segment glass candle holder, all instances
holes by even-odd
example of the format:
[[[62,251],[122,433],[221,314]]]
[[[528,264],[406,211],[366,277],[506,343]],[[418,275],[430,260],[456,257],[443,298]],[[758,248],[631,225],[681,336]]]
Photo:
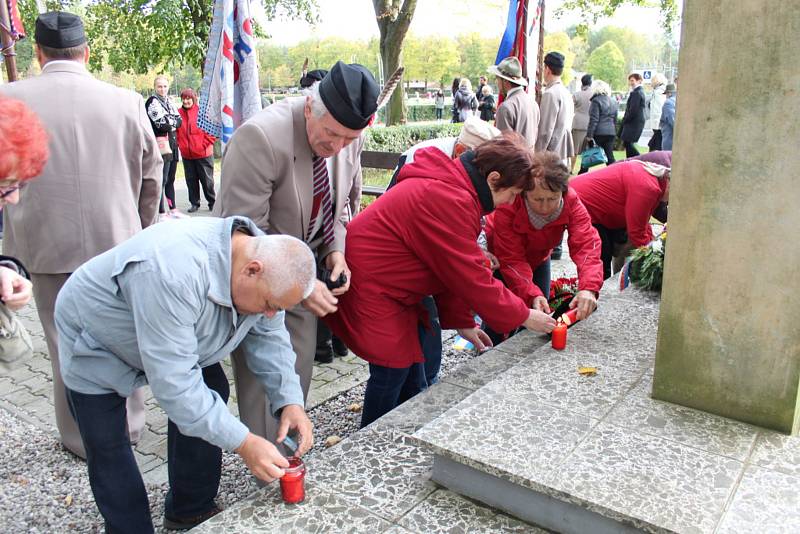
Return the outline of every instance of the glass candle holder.
[[[553,330],[551,340],[552,348],[558,350],[562,350],[566,348],[567,340],[567,325],[560,321]]]
[[[284,503],[289,504],[294,504],[302,502],[305,497],[304,483],[305,471],[305,466],[302,460],[296,457],[287,458],[290,467],[284,469],[285,474],[280,480],[281,493]]]

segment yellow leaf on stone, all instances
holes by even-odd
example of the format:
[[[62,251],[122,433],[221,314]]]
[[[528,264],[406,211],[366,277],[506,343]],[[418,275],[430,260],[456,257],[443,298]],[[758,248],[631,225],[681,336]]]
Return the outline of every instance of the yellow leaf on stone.
[[[67,495],[64,501],[64,502],[67,507],[71,506],[71,505],[73,501],[73,497],[70,493],[69,495]]]
[[[578,373],[584,376],[594,376],[597,374],[598,368],[596,367],[579,367],[578,369]]]
[[[328,448],[333,446],[337,444],[342,441],[342,437],[335,435],[333,435],[328,437],[325,441],[325,447]]]
[[[360,403],[353,403],[348,406],[348,411],[355,413],[361,412],[362,408],[362,404]]]

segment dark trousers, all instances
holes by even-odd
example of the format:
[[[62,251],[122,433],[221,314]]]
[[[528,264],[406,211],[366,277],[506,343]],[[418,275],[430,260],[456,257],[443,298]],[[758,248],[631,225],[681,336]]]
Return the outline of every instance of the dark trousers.
[[[615,245],[627,242],[627,234],[625,229],[609,229],[602,225],[597,224],[593,225],[597,229],[601,242],[601,258],[603,265],[603,274],[605,280],[611,277],[611,267]]]
[[[438,377],[441,366],[442,356],[442,330],[438,314],[438,310],[432,296],[426,296],[422,302],[428,312],[430,324],[430,330],[422,328],[420,332],[420,342],[422,347],[423,355],[425,359],[424,368],[426,383],[429,387],[438,382]]]
[[[415,363],[405,368],[391,368],[369,363],[370,376],[366,386],[362,411],[361,428],[365,427],[403,403],[427,388],[424,365],[420,363]],[[425,329],[420,326],[420,344],[424,343],[423,334]]]
[[[443,116],[443,109],[439,108],[436,108],[435,111],[435,115],[437,120],[442,120]]]
[[[166,211],[175,207],[175,200],[174,183],[177,167],[177,154],[173,153],[168,162],[166,159],[164,162],[162,174],[162,201],[159,210],[160,214]]]
[[[551,274],[551,261],[548,259],[534,269],[532,276],[533,283],[540,289],[545,297],[549,299],[550,294]],[[521,330],[522,328],[516,330],[508,333],[498,332],[493,329],[488,325],[484,324],[482,328],[490,338],[495,346],[511,337]],[[499,272],[500,271],[496,271],[495,277],[502,281],[503,279]]]
[[[77,422],[86,451],[90,484],[97,505],[106,523],[106,532],[110,534],[125,533],[138,534],[154,532],[146,490],[132,451],[126,428],[126,399],[116,394],[87,395],[67,389],[66,394],[70,409]],[[165,516],[175,519],[195,517],[211,510],[219,487],[221,471],[221,449],[201,439],[182,435],[173,422],[168,421],[168,474],[170,487],[165,500]],[[202,370],[204,382],[227,402],[229,394],[229,384],[220,364],[215,364]]]
[[[211,210],[215,201],[215,189],[213,177],[213,155],[206,158],[190,159],[183,159],[183,163],[190,205],[200,207],[200,187],[202,187],[203,194]]]
[[[633,142],[624,141],[624,145],[626,152],[626,158],[636,157],[640,155],[640,153]]]
[[[662,140],[661,129],[653,129],[653,135],[650,140],[648,146],[650,151],[661,151]]]
[[[609,165],[614,163],[615,159],[613,150],[615,141],[615,135],[595,135],[594,139],[597,145],[603,149],[605,153],[608,160],[607,164]]]

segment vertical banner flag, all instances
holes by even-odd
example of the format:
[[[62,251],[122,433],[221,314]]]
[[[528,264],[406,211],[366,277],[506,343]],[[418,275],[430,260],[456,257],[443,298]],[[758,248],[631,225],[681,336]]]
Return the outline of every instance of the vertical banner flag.
[[[249,0],[215,0],[215,4],[212,24],[209,34],[209,44],[204,67],[204,75],[199,103],[198,126],[209,134],[222,140],[223,145],[229,141],[235,129],[261,109],[261,103],[258,79],[257,60]]]

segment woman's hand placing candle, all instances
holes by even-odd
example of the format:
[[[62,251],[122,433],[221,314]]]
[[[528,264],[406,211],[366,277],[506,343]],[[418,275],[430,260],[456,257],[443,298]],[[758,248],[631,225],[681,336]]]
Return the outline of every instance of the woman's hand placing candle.
[[[556,321],[548,314],[539,310],[531,309],[529,313],[529,318],[522,324],[526,328],[537,332],[550,333],[556,325]]]
[[[595,295],[592,291],[584,290],[579,290],[570,303],[570,308],[572,309],[577,308],[578,311],[576,319],[581,320],[585,319],[594,312],[597,306],[597,299]]]

